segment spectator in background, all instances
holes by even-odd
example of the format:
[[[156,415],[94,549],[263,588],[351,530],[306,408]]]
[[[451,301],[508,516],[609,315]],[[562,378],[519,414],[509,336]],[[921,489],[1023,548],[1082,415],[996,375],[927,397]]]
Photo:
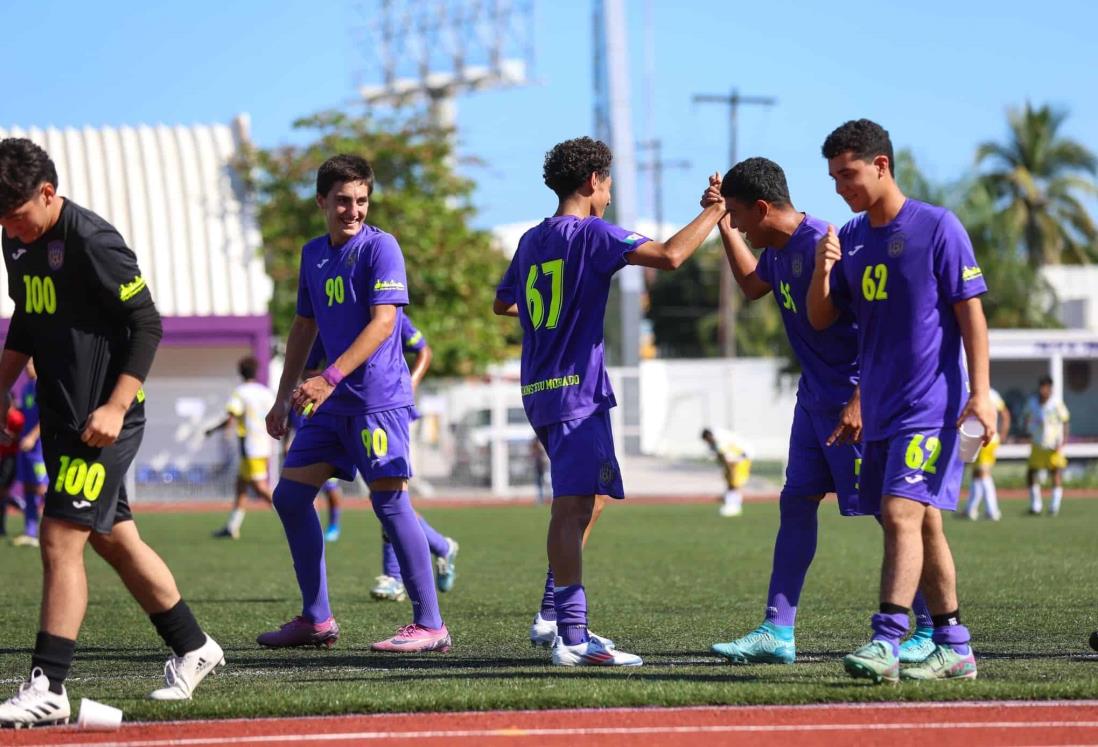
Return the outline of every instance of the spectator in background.
[[[735,434],[721,429],[713,430],[707,428],[702,431],[701,436],[722,467],[727,484],[719,514],[723,517],[735,517],[742,515],[742,496],[741,489],[746,483],[750,474],[752,451],[751,446]]]
[[[548,456],[538,437],[534,437],[530,443],[530,454],[535,478],[536,504],[539,505],[551,500],[551,485],[549,481],[550,476]]]
[[[992,475],[992,469],[997,459],[997,450],[1000,443],[1000,433],[1004,436],[1010,432],[1011,418],[1010,412],[1000,394],[993,388],[988,391],[992,402],[998,413],[998,432],[991,442],[981,448],[977,455],[976,461],[973,467],[973,476],[968,501],[963,516],[971,520],[978,519],[981,503],[986,501],[985,512],[988,519],[998,521],[1001,517],[997,499],[997,491]]]
[[[1042,500],[1040,480],[1040,470],[1048,470],[1052,484],[1049,516],[1056,516],[1059,512],[1062,499],[1062,470],[1068,465],[1063,451],[1068,435],[1069,412],[1061,400],[1052,398],[1052,379],[1046,375],[1039,379],[1037,393],[1025,404],[1024,427],[1031,440],[1031,453],[1027,467],[1027,480],[1030,490],[1030,502],[1029,515],[1040,515],[1042,511]]]

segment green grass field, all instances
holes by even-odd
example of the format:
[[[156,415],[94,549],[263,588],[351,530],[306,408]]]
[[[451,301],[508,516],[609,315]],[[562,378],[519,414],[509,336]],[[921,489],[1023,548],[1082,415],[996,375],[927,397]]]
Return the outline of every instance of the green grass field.
[[[144,535],[169,563],[198,618],[225,648],[229,666],[200,687],[195,701],[162,705],[142,699],[158,683],[166,652],[148,621],[104,563],[89,552],[91,600],[69,686],[70,696],[95,698],[124,708],[127,719],[151,719],[465,709],[999,698],[1085,698],[1098,694],[1098,658],[1087,648],[1087,636],[1098,624],[1095,539],[1098,500],[1068,501],[1059,519],[1022,517],[1023,503],[1007,501],[1002,523],[950,521],[948,529],[959,568],[963,619],[972,629],[981,672],[976,682],[874,686],[845,677],[839,659],[868,638],[868,617],[876,606],[880,535],[872,519],[840,519],[830,501],[822,509],[820,546],[801,603],[798,631],[799,661],[793,666],[732,666],[708,654],[708,646],[752,629],[761,619],[777,515],[776,504],[748,505],[742,520],[718,519],[715,505],[661,506],[613,505],[607,510],[588,547],[586,573],[592,628],[645,657],[645,667],[628,671],[552,668],[545,652],[531,649],[526,632],[543,584],[546,508],[514,507],[426,510],[429,520],[462,543],[457,587],[441,600],[456,646],[451,654],[404,657],[371,653],[367,646],[409,620],[409,605],[373,602],[367,592],[379,567],[377,522],[367,510],[347,513],[342,541],[328,549],[331,598],[344,635],[333,650],[266,651],[254,645],[255,635],[295,615],[300,605],[282,532],[272,511],[253,511],[238,542],[213,541],[208,534],[224,517],[219,514],[142,515],[138,521]],[[0,677],[7,692],[26,676],[36,626],[40,571],[37,552],[0,545],[6,590],[0,613]]]

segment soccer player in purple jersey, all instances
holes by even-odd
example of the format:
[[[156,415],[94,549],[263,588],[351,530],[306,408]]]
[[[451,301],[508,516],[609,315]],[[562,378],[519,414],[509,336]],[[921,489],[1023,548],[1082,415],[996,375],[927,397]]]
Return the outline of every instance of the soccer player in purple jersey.
[[[739,286],[750,302],[773,292],[790,344],[802,370],[791,432],[785,484],[780,496],[780,523],[775,543],[765,619],[760,627],[731,642],[715,644],[711,650],[735,663],[792,663],[795,659],[794,627],[800,594],[817,546],[819,504],[826,494],[834,492],[842,516],[859,516],[857,478],[861,462],[861,421],[858,391],[857,329],[850,311],[844,311],[828,330],[815,331],[806,317],[805,299],[812,274],[817,241],[827,233],[828,223],[795,208],[790,198],[785,174],[779,165],[765,158],[750,158],[734,166],[720,182],[713,180],[702,200],[703,206],[722,202],[727,211],[718,224],[726,256]],[[931,623],[921,593],[914,602],[921,629],[927,630]],[[754,247],[765,247],[757,260],[740,235],[741,230]],[[928,631],[923,638],[913,636],[908,649],[930,638]],[[930,653],[924,650],[918,660]]]
[[[28,360],[25,370],[28,379],[20,391],[17,406],[26,419],[19,443],[20,451],[16,458],[16,479],[21,482],[23,490],[25,524],[23,533],[12,540],[12,545],[38,547],[39,510],[44,503],[48,480],[41,439],[40,416],[37,397],[37,374],[32,360]]]
[[[524,234],[511,263],[497,289],[494,313],[519,317],[523,332],[521,380],[523,402],[528,417],[549,456],[554,495],[547,542],[558,636],[553,644],[552,661],[558,665],[638,666],[640,657],[616,650],[588,634],[586,597],[582,583],[582,539],[590,524],[598,496],[625,497],[612,437],[609,411],[616,403],[604,364],[603,324],[612,276],[628,264],[672,271],[689,258],[712,230],[723,211],[723,206],[712,205],[666,242],[656,242],[602,220],[611,197],[611,152],[604,143],[585,137],[559,143],[545,156],[543,179],[559,200],[555,214]]]
[[[417,513],[417,517],[426,537],[431,553],[435,557],[436,585],[439,592],[447,592],[452,589],[456,580],[456,557],[460,547],[456,541],[441,534]],[[405,599],[406,593],[398,558],[391,542],[383,530],[382,535],[382,575],[375,578],[375,585],[370,592],[372,597],[379,600],[399,601]],[[413,393],[427,373],[433,354],[422,332],[415,326],[407,315],[402,315],[400,335],[403,352],[414,356],[410,374]]]
[[[836,234],[832,226],[818,244],[807,302],[809,319],[816,329],[827,329],[849,308],[857,322],[864,448],[859,490],[861,512],[881,514],[885,540],[879,611],[872,619],[873,639],[843,660],[849,675],[880,681],[975,678],[976,665],[967,628],[960,623],[954,562],[943,529],[942,512],[957,508],[963,468],[957,453],[958,423],[972,414],[985,426],[985,445],[996,433],[996,412],[990,398],[987,326],[979,296],[988,291],[964,227],[950,211],[905,197],[894,180],[893,149],[887,131],[865,119],[845,123],[829,135],[822,148],[838,193],[858,215]],[[933,653],[923,662],[900,670],[899,644],[908,627],[908,612],[920,582],[933,618]],[[962,360],[962,341],[968,372]]]
[[[268,647],[332,645],[340,634],[328,601],[323,535],[313,502],[320,487],[333,475],[351,481],[358,469],[369,487],[374,511],[397,550],[413,609],[414,623],[400,628],[392,638],[371,645],[373,650],[407,652],[448,651],[452,641],[439,612],[428,545],[408,498],[407,481],[411,474],[407,436],[414,411],[411,382],[399,339],[400,318],[409,300],[404,260],[394,237],[365,223],[374,176],[368,161],[354,155],[337,155],[323,163],[317,173],[317,203],[325,215],[328,233],[307,242],[301,252],[297,312],[288,335],[285,365],[274,406],[266,418],[271,437],[284,437],[291,407],[310,416],[291,444],[273,500],[284,527],[302,596],[302,613],[276,631],[261,634],[256,642]],[[318,334],[329,357],[341,351],[321,374],[298,384],[309,350]]]

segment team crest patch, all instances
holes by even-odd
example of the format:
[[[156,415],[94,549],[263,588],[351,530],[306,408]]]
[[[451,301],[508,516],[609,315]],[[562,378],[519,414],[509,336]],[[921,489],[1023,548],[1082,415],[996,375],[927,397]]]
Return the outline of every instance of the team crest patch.
[[[803,273],[803,258],[798,255],[792,258],[791,265],[791,270],[794,277],[801,277]]]
[[[599,474],[599,481],[600,485],[609,485],[613,479],[615,472],[614,467],[611,462],[607,461],[602,463]]]
[[[63,266],[64,258],[64,242],[59,240],[48,242],[47,249],[47,254],[48,264],[51,270],[55,271],[59,270]]]
[[[895,258],[900,256],[905,249],[906,237],[902,235],[898,235],[890,240],[887,247],[887,252],[890,257]]]

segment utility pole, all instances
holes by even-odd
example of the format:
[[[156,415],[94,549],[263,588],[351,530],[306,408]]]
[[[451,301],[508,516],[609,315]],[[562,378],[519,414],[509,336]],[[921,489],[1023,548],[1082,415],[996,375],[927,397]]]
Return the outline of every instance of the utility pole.
[[[690,161],[681,160],[665,161],[662,157],[662,141],[658,138],[637,143],[638,149],[652,152],[652,159],[648,162],[639,163],[637,167],[638,171],[652,171],[652,189],[653,209],[656,226],[653,238],[659,241],[663,241],[663,172],[667,169],[689,169],[691,165]]]
[[[734,357],[736,353],[735,342],[735,298],[733,284],[734,280],[728,262],[720,262],[719,324],[718,333],[722,356],[727,357]],[[776,98],[765,96],[741,96],[737,89],[733,88],[730,95],[712,94],[698,94],[693,96],[693,103],[718,103],[728,107],[730,132],[729,169],[737,163],[738,110],[741,105],[749,105],[772,106],[776,104]]]

